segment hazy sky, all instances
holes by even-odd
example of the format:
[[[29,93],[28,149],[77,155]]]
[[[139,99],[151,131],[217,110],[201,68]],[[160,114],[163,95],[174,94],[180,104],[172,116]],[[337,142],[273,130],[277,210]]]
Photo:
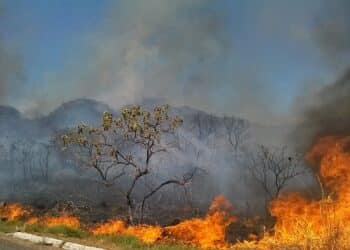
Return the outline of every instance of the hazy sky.
[[[94,0],[0,0],[0,100],[2,104],[10,104],[33,116],[47,113],[63,102],[82,97],[94,98],[105,102],[116,108],[122,104],[135,102],[148,97],[164,97],[172,104],[189,106],[221,114],[236,114],[255,121],[270,123],[285,121],[299,98],[333,80],[350,65],[350,1],[344,0],[329,1],[325,0],[247,0]]]

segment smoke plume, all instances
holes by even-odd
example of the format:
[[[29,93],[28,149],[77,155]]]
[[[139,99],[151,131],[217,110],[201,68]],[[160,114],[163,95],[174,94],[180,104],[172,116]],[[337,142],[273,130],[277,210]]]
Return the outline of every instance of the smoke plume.
[[[314,23],[315,23],[313,35],[318,47],[325,58],[329,63],[334,65],[343,69],[349,64],[350,48],[350,19],[349,15],[350,7],[350,2],[346,0],[338,0],[334,1],[330,1],[325,3],[320,14],[315,18]]]
[[[313,141],[321,136],[332,135],[342,135],[349,134],[350,130],[350,67],[341,77],[332,84],[328,85],[313,95],[306,97],[312,99],[302,112],[302,123],[297,127],[296,138],[298,142],[304,144],[304,146],[309,146]]]
[[[297,100],[301,117],[301,124],[297,127],[296,132],[293,136],[299,143],[303,144],[301,148],[308,147],[316,139],[321,136],[330,135],[341,135],[350,133],[350,40],[350,16],[348,15],[350,8],[350,1],[338,0],[336,1],[328,2],[323,5],[319,14],[314,19],[314,29],[312,34],[314,43],[319,49],[324,59],[324,63],[331,69],[330,74],[335,76],[333,82],[324,86],[320,84],[314,86],[311,94],[305,95]]]
[[[5,41],[3,37],[2,29],[0,27],[0,104],[4,104],[11,90],[15,89],[18,85],[19,80],[22,76],[22,66],[21,61],[17,54],[13,51]],[[5,14],[4,8],[2,7],[0,2],[0,24],[2,21],[3,17]]]
[[[122,1],[111,6],[98,30],[91,31],[83,41],[84,53],[84,58],[75,58],[65,72],[52,73],[47,79],[46,100],[29,105],[33,114],[44,113],[55,108],[60,102],[82,97],[94,98],[107,103],[117,108],[128,103],[137,102],[146,97],[163,97],[182,105],[187,100],[192,100],[199,105],[209,105],[207,97],[212,93],[215,87],[214,82],[222,81],[227,74],[217,68],[218,63],[227,59],[231,47],[231,43],[226,20],[228,16],[225,3],[217,5],[210,1],[188,1],[184,0],[176,1],[163,1],[159,0],[143,1]]]

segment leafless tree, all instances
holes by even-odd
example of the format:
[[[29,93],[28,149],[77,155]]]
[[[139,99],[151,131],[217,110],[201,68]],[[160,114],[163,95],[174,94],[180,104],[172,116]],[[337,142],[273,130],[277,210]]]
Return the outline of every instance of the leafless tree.
[[[40,143],[38,149],[37,156],[37,160],[36,164],[37,164],[39,169],[41,173],[41,177],[42,177],[44,181],[48,182],[49,180],[50,161],[50,157],[54,147],[54,145],[52,141],[51,141],[47,143]]]
[[[34,155],[33,150],[33,146],[31,142],[24,140],[19,140],[14,143],[13,150],[14,148],[14,154],[17,162],[17,166],[21,168],[22,170],[22,177],[24,182],[30,180],[31,175],[32,171],[33,159]]]
[[[248,139],[249,135],[248,133],[249,127],[248,123],[245,120],[233,117],[229,117],[225,116],[223,122],[224,130],[233,156],[236,161],[242,151],[243,153],[245,140]]]
[[[265,206],[267,207],[268,202],[272,199],[277,198],[281,192],[288,184],[292,179],[304,173],[304,171],[301,166],[301,158],[297,154],[289,152],[286,147],[278,148],[269,148],[263,145],[258,145],[256,153],[251,155],[248,164],[248,169],[251,177],[257,182],[264,192],[265,198]]]
[[[215,125],[216,125],[215,121],[215,117],[211,114],[209,115],[205,113],[198,111],[193,117],[192,121],[190,121],[192,126],[192,129],[197,136],[198,139],[203,141],[204,140],[208,138],[214,131],[215,133]]]

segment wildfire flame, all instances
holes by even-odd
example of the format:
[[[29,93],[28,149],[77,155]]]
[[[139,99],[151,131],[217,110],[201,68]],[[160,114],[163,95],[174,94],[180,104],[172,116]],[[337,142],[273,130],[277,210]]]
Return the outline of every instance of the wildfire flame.
[[[80,221],[77,217],[69,215],[60,215],[62,216],[52,217],[44,217],[42,223],[47,226],[51,227],[58,226],[66,226],[72,228],[80,228]]]
[[[12,221],[20,218],[27,214],[28,210],[21,205],[17,203],[12,203],[14,204],[7,204],[0,207],[0,218],[5,220]]]
[[[127,229],[125,233],[127,235],[132,235],[139,239],[145,243],[150,244],[155,242],[160,239],[161,239],[163,231],[161,227],[159,226],[142,225],[138,225],[136,226],[132,226]]]
[[[91,231],[94,235],[106,235],[121,234],[125,232],[127,227],[124,221],[119,219],[114,219],[102,224],[100,224],[93,228]]]
[[[35,216],[32,216],[28,218],[25,223],[28,225],[31,225],[39,223],[40,220],[39,217]]]
[[[130,235],[134,236],[139,239],[145,243],[150,244],[155,242],[161,238],[162,234],[162,228],[159,226],[142,225],[130,226],[128,227],[125,222],[119,219],[114,219],[102,224],[98,225],[90,231],[95,235],[110,235],[117,234]]]
[[[226,240],[226,229],[230,224],[235,222],[236,218],[232,215],[234,210],[232,204],[222,196],[217,196],[213,201],[206,216],[202,218],[192,218],[173,226],[163,227],[156,225],[140,225],[130,226],[120,219],[113,219],[105,223],[99,224],[91,229],[92,235],[132,235],[146,243],[153,243],[159,240],[174,240],[195,245],[202,248],[220,248],[233,247],[237,249],[270,249],[279,244],[285,244],[289,246],[301,246],[306,249],[350,249],[350,241],[346,239],[350,234],[350,136],[328,136],[318,140],[307,154],[306,159],[312,164],[319,176],[324,194],[322,198],[318,200],[307,199],[297,192],[282,195],[270,203],[269,211],[277,220],[272,234],[265,233],[263,239],[247,241],[238,243],[233,246],[229,246]],[[27,220],[28,224],[40,222],[48,226],[63,225],[74,228],[80,228],[80,220],[76,217],[65,214],[57,217],[44,216],[43,218],[31,217]],[[0,207],[0,217],[11,221],[24,217],[29,210],[18,204],[11,204]]]
[[[230,202],[226,200],[223,196],[217,196],[212,203],[208,214],[203,218],[196,218],[184,221],[176,225],[163,228],[159,226],[142,225],[132,226],[128,226],[120,219],[111,220],[92,229],[92,233],[95,235],[108,234],[117,234],[132,235],[146,243],[153,243],[158,240],[162,239],[166,236],[184,242],[189,243],[205,248],[224,247],[226,246],[225,239],[226,227],[235,221],[235,217],[231,216],[233,208]]]
[[[221,195],[215,198],[212,203],[208,213],[203,219],[199,218],[195,218],[181,222],[177,225],[168,227],[165,229],[170,232],[171,236],[178,240],[193,244],[205,248],[222,248],[227,246],[226,241],[226,229],[228,225],[236,221],[236,218],[230,215],[233,209],[232,204]]]
[[[345,137],[330,136],[319,139],[314,145],[308,153],[306,157],[309,162],[318,168],[321,182],[330,194],[320,200],[308,200],[300,195],[295,193],[279,198],[271,203],[270,211],[272,215],[276,216],[277,220],[275,227],[275,236],[278,240],[287,241],[309,241],[311,240],[320,241],[320,239],[328,239],[336,237],[341,238],[345,238],[350,232],[350,137]]]

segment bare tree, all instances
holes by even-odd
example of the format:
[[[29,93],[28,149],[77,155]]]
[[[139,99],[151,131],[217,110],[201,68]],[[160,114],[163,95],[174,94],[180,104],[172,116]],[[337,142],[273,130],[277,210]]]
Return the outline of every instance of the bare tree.
[[[278,197],[281,192],[288,184],[292,179],[304,173],[304,171],[301,167],[301,158],[297,154],[293,154],[288,151],[286,147],[272,149],[267,147],[263,145],[258,145],[256,153],[251,155],[248,165],[248,169],[251,177],[257,182],[264,192],[265,198],[265,204],[266,208],[269,201]]]
[[[152,167],[152,160],[155,155],[167,152],[172,145],[171,134],[182,124],[182,120],[178,117],[169,117],[168,105],[155,107],[153,111],[148,111],[138,106],[123,109],[121,118],[113,119],[113,115],[106,111],[103,116],[103,125],[100,127],[92,128],[85,125],[81,125],[75,130],[68,133],[62,137],[64,145],[70,147],[71,151],[82,165],[90,167],[96,171],[103,183],[107,186],[112,186],[119,178],[125,178],[129,181],[126,189],[123,193],[129,210],[129,218],[132,223],[135,214],[136,200],[134,194],[136,186],[144,184],[145,177],[156,171]],[[153,185],[147,181],[145,187],[146,191],[140,201],[140,221],[142,221],[144,214],[144,209],[146,201],[161,189],[171,184],[183,186],[191,182],[196,170],[192,169],[181,177],[168,178]]]
[[[22,172],[22,176],[24,183],[29,180],[32,176],[32,170],[34,154],[33,151],[33,146],[31,142],[24,140],[19,140],[14,143],[13,148],[15,157],[17,162],[17,166],[21,168]]]
[[[54,147],[54,145],[52,141],[48,142],[50,143],[40,143],[39,146],[37,154],[37,164],[39,169],[41,173],[41,177],[42,177],[44,181],[48,182],[49,180],[50,161],[50,157]]]
[[[215,133],[215,119],[213,115],[209,115],[205,113],[201,112],[197,112],[194,116],[191,122],[192,125],[192,129],[197,136],[198,140],[204,140],[208,138],[214,131]]]
[[[224,131],[231,149],[232,154],[235,160],[237,160],[240,154],[244,149],[244,145],[245,141],[248,137],[248,132],[249,128],[248,124],[245,120],[233,117],[229,117],[225,116],[223,121]]]

